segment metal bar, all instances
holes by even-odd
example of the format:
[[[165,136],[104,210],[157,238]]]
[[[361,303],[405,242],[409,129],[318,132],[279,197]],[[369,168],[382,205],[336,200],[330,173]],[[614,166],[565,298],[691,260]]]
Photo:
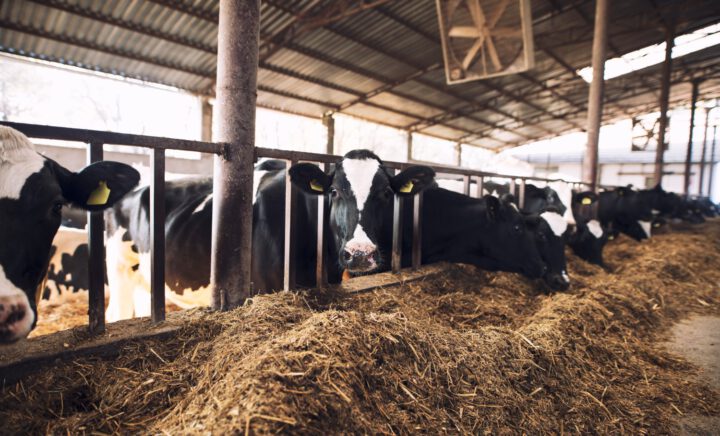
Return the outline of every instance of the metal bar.
[[[407,158],[405,159],[409,162],[411,162],[413,158],[413,132],[411,131],[407,131],[406,135]]]
[[[520,179],[520,184],[518,196],[518,207],[523,210],[525,203],[525,196],[526,180],[523,178]]]
[[[463,175],[463,194],[467,196],[471,195],[470,194],[470,176],[468,175]]]
[[[665,58],[662,70],[660,102],[660,111],[658,139],[655,161],[654,176],[655,184],[662,184],[665,144],[665,139],[668,122],[667,111],[668,111],[670,90],[670,78],[672,70],[672,50],[674,43],[674,29],[669,27],[666,31],[666,43]]]
[[[211,283],[213,287],[213,305],[215,309],[228,310],[241,304],[252,292],[251,274],[253,173],[256,105],[260,0],[220,0],[219,7],[217,80],[217,141],[227,143],[224,155],[215,159],[213,186],[212,252],[211,263]]]
[[[205,153],[222,154],[224,149],[224,144],[159,137],[129,134],[93,130],[31,124],[2,121],[0,124],[8,126],[20,131],[29,137],[47,139],[56,139],[89,143],[97,143],[136,146],[155,149],[171,149],[187,151],[195,151]]]
[[[692,83],[691,106],[689,126],[689,135],[686,156],[683,187],[683,193],[687,196],[689,195],[690,177],[693,142],[693,138],[695,119],[695,114],[699,92],[700,80],[693,80]]]
[[[415,271],[420,267],[422,260],[422,211],[423,193],[421,192],[413,196],[413,230],[412,253],[412,267]]]
[[[165,168],[165,149],[153,149],[151,164],[152,177],[150,188],[150,227],[151,249],[151,314],[153,322],[159,322],[165,320],[165,182],[164,178]]]
[[[509,193],[514,196],[516,195],[516,180],[514,177],[510,179],[509,186]]]
[[[286,170],[285,175],[285,203],[284,226],[284,257],[283,280],[283,288],[287,291],[293,289],[296,284],[296,266],[294,263],[296,248],[297,222],[296,224],[297,194],[297,188],[291,183],[290,172]],[[287,161],[287,167],[288,169],[297,163],[297,161]]]
[[[392,250],[391,267],[393,273],[399,273],[401,269],[402,253],[403,214],[403,198],[396,194],[394,196],[393,225]]]
[[[701,155],[700,168],[698,188],[698,195],[703,195],[704,189],[704,184],[706,165],[706,155],[707,147],[708,125],[709,115],[710,109],[705,107],[705,119],[703,124],[704,128],[703,135],[703,142]]]
[[[89,330],[92,335],[105,332],[105,257],[104,234],[104,215],[102,211],[88,212],[88,278]],[[87,147],[87,164],[103,161],[103,143],[92,142]]]
[[[597,0],[593,44],[592,66],[593,70],[593,79],[590,85],[588,107],[587,140],[582,170],[584,181],[590,183],[592,192],[596,190],[598,171],[598,150],[599,136],[602,118],[604,75],[604,68],[607,45],[607,32],[608,4],[610,0]]]
[[[478,179],[477,195],[476,193],[477,198],[479,198],[483,197],[484,185],[484,178],[485,177],[481,176]]]
[[[713,128],[713,132],[711,150],[710,162],[710,166],[708,178],[708,186],[707,195],[712,198],[713,194],[713,182],[716,163],[715,159],[716,153],[717,126],[716,124]]]
[[[325,206],[326,196],[318,196],[317,200],[318,204],[317,209],[317,223],[316,266],[316,286],[321,289],[326,288],[328,284],[326,262],[327,264],[327,256],[325,248]],[[326,173],[328,169],[328,164],[323,164]]]

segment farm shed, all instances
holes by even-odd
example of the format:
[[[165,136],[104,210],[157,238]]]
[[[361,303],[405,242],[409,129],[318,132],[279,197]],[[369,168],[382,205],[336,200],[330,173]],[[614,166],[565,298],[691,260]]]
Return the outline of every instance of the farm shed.
[[[324,116],[331,131],[333,113],[343,113],[407,130],[409,147],[414,131],[469,145],[499,150],[569,131],[584,129],[586,116],[587,87],[575,71],[590,64],[594,2],[532,2],[536,54],[535,67],[526,73],[453,86],[445,85],[434,4],[396,1],[338,2],[310,1],[293,3],[266,1],[260,5],[257,104],[314,117]],[[0,6],[0,46],[4,51],[172,85],[212,97],[217,75],[220,85],[234,86],[221,80],[232,72],[216,73],[219,5],[205,2],[189,3],[158,1],[135,2],[130,5],[53,1],[3,2]],[[608,50],[611,55],[622,54],[719,21],[715,2],[691,1],[680,3],[646,1],[611,5],[608,19]],[[603,121],[649,112],[658,107],[659,69],[652,67],[606,83]],[[666,83],[672,85],[668,105],[688,102],[691,93],[686,84],[695,79],[705,79],[700,90],[707,99],[717,94],[717,46],[684,57],[673,65]],[[254,417],[281,425],[296,425],[299,420],[260,412],[255,415],[235,415],[231,408],[230,416],[242,416],[248,429]],[[231,129],[215,141],[233,143],[247,139],[249,133]],[[245,104],[233,120],[243,119],[255,97],[240,95]],[[155,175],[155,194],[162,199],[162,177]],[[294,161],[320,157],[269,154]],[[251,40],[253,27],[241,25],[246,41]],[[162,171],[164,156],[159,150],[154,161]],[[602,400],[588,392],[588,398],[606,408]],[[240,302],[230,291],[228,307]],[[337,394],[345,401],[350,398],[340,387]],[[235,56],[244,52],[234,40]],[[242,208],[229,201],[230,207],[242,213]],[[712,294],[701,301],[714,303]],[[252,157],[252,150],[245,149],[245,157]],[[402,384],[416,402],[411,389]],[[156,241],[159,252],[163,241]],[[240,7],[236,19],[244,14]]]

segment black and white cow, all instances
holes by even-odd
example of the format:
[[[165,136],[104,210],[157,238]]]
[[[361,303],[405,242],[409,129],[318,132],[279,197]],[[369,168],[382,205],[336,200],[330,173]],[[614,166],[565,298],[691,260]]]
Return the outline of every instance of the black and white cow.
[[[568,238],[568,244],[576,255],[585,261],[602,266],[604,266],[603,253],[604,247],[609,239],[609,234],[603,227],[598,219],[599,199],[596,193],[589,191],[584,192],[573,193],[571,204],[571,208],[575,225],[574,231],[571,232]]]
[[[629,187],[619,187],[612,190],[601,192],[599,196],[598,218],[603,227],[607,229],[611,235],[617,232],[623,233],[639,241],[650,238],[652,233],[653,209],[652,197],[640,193]]]
[[[61,223],[61,211],[64,204],[69,203],[87,210],[101,210],[111,206],[136,185],[140,177],[137,171],[126,165],[113,162],[100,162],[89,166],[77,173],[71,171],[37,153],[33,145],[26,136],[14,129],[0,125],[0,343],[8,343],[24,337],[34,328],[37,320],[37,302],[42,292],[47,273],[52,241]]]
[[[392,195],[411,196],[432,184],[434,172],[428,167],[409,167],[397,175],[391,175],[377,156],[365,149],[348,153],[331,174],[327,174],[313,164],[297,164],[290,169],[291,180],[301,189],[310,194],[329,195],[331,204],[330,223],[341,267],[353,275],[364,274],[389,269],[392,244]],[[521,272],[533,277],[541,277],[546,269],[521,216],[515,209],[490,196],[477,199],[440,188],[431,188],[424,191],[422,214],[422,263],[445,261],[468,263],[490,270],[505,270]],[[410,266],[411,212],[407,207],[404,218],[403,257],[402,266]]]

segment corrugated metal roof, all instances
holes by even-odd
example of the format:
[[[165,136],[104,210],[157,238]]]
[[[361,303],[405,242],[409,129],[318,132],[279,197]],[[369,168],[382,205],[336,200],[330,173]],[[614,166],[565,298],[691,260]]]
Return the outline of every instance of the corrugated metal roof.
[[[445,82],[435,0],[263,0],[261,7],[261,56],[258,99],[259,105],[316,117],[328,111],[342,112],[402,129],[409,129],[451,140],[492,148],[503,148],[579,129],[585,124],[588,85],[573,72],[590,64],[595,2],[590,0],[532,0],[535,43],[535,68],[527,73],[449,86]],[[202,0],[16,0],[0,2],[0,50],[173,86],[201,94],[212,94],[215,74],[219,2]],[[664,40],[662,25],[674,18],[681,33],[720,21],[720,3],[716,0],[631,0],[611,3],[608,56],[620,55]],[[606,82],[604,120],[608,122],[657,108],[659,66]],[[673,81],[679,84],[700,73],[711,79],[701,86],[702,98],[720,97],[720,50],[716,47],[676,60]],[[676,104],[689,100],[689,87],[675,87],[672,98]]]

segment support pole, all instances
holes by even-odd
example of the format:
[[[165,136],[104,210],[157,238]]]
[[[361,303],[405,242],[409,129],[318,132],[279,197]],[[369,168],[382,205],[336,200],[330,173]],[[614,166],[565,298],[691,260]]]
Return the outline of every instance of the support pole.
[[[218,38],[217,84],[217,130],[216,141],[226,143],[224,156],[215,158],[213,192],[211,282],[213,286],[213,305],[215,309],[228,310],[241,304],[251,293],[252,198],[257,80],[260,0],[220,0]]]
[[[592,59],[593,79],[590,85],[588,105],[588,125],[587,130],[588,134],[583,165],[583,180],[590,185],[592,192],[596,189],[598,170],[598,150],[599,136],[602,118],[604,75],[604,68],[606,57],[608,4],[610,0],[598,0],[596,4],[596,10],[593,43],[593,54]]]
[[[456,164],[459,168],[460,167],[462,163],[462,146],[461,142],[457,142],[455,146],[456,154]]]
[[[97,334],[105,332],[105,274],[104,215],[100,210],[96,212],[88,212],[88,287],[88,298],[89,330],[91,334]],[[87,165],[103,160],[103,143],[90,143],[87,152]]]
[[[407,162],[411,162],[413,158],[413,135],[412,131],[408,131],[406,139],[407,139],[406,145],[407,147]]]
[[[710,166],[708,180],[708,188],[707,193],[708,197],[712,198],[713,192],[713,184],[714,174],[716,162],[715,163],[716,149],[717,125],[713,126],[712,142],[711,149]]]
[[[686,155],[684,177],[683,192],[687,197],[689,194],[689,190],[691,169],[693,138],[695,119],[695,114],[699,90],[700,80],[697,79],[692,81],[691,107],[689,129],[689,136]]]
[[[700,168],[698,188],[698,195],[703,195],[704,191],[704,184],[706,165],[706,159],[708,132],[709,128],[708,127],[710,108],[705,108],[705,119],[703,124],[704,128],[703,137],[703,142],[701,155]]]
[[[324,127],[326,125],[327,133],[326,154],[332,155],[335,154],[335,148],[334,144],[335,136],[335,121],[332,111],[324,114],[322,119]]]
[[[213,109],[213,108],[208,97],[202,97],[201,102],[201,140],[205,142],[212,142]]]
[[[667,111],[668,111],[670,88],[670,77],[672,69],[672,60],[671,56],[674,43],[674,31],[671,27],[666,30],[666,44],[665,59],[663,64],[661,84],[660,103],[660,111],[659,128],[654,173],[655,184],[662,184],[665,144],[665,139],[668,122]]]

